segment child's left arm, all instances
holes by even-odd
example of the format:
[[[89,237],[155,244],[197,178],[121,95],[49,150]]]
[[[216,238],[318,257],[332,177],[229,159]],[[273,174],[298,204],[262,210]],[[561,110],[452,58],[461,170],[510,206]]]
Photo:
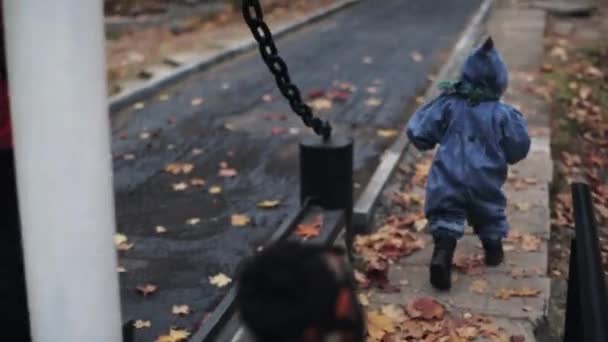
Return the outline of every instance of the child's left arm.
[[[409,139],[415,147],[422,151],[434,148],[436,144],[440,142],[444,134],[446,126],[447,100],[447,96],[441,95],[415,112],[408,123],[407,128],[407,135]]]
[[[514,164],[524,159],[527,155],[529,153],[531,142],[526,121],[522,113],[515,109],[509,106],[505,106],[504,115],[501,121],[501,130],[502,136],[501,145],[505,154],[508,164]]]

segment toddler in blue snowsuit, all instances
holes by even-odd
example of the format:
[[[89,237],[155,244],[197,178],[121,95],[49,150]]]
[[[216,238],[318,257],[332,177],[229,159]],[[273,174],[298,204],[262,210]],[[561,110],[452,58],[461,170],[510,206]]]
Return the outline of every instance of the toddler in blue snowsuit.
[[[484,44],[472,52],[465,61],[459,81],[441,84],[442,94],[416,111],[408,123],[407,133],[410,140],[419,150],[430,150],[439,144],[427,182],[425,212],[434,241],[435,247],[430,267],[431,282],[437,289],[448,290],[451,286],[451,266],[457,240],[463,236],[465,220],[469,222],[481,240],[485,251],[485,263],[490,266],[498,266],[505,259],[501,241],[509,233],[505,213],[506,199],[502,189],[507,177],[508,165],[517,163],[526,157],[530,148],[530,140],[525,119],[518,110],[499,100],[508,85],[508,71],[490,37]]]

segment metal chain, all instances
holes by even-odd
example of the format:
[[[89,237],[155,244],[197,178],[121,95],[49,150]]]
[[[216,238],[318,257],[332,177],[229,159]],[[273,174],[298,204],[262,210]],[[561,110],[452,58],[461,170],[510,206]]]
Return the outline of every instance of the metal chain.
[[[243,0],[243,16],[253,35],[259,46],[259,50],[264,62],[267,66],[274,76],[278,87],[282,94],[289,102],[291,108],[302,120],[305,125],[312,128],[316,134],[321,136],[327,141],[331,136],[332,128],[328,121],[324,121],[314,116],[311,108],[302,100],[300,91],[291,81],[286,63],[278,54],[278,50],[274,42],[272,34],[268,26],[264,21],[262,8],[259,0]]]

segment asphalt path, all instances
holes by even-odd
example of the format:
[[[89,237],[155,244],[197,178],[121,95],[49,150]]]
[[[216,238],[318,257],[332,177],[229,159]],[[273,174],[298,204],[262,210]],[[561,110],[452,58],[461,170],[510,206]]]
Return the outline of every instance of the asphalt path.
[[[152,341],[172,325],[194,330],[219,301],[229,287],[219,288],[209,283],[209,277],[222,273],[232,278],[240,259],[249,255],[270,236],[290,212],[298,209],[298,140],[310,133],[289,110],[257,52],[252,51],[199,73],[126,110],[112,113],[114,165],[118,231],[126,235],[133,247],[120,253],[120,264],[127,272],[120,273],[123,319],[151,320],[151,328],[137,329],[136,341]],[[437,70],[468,21],[480,4],[480,0],[362,0],[361,2],[284,37],[276,43],[288,64],[293,78],[304,94],[348,90],[341,101],[316,100],[315,105],[320,115],[334,122],[336,134],[347,134],[355,138],[355,186],[364,186],[378,163],[382,152],[392,141],[391,130],[401,130],[415,104],[414,100],[429,84],[428,76]],[[174,175],[165,171],[166,165],[177,162],[190,163],[195,167],[189,174]],[[247,215],[252,222],[244,227],[231,226],[232,214]],[[147,283],[157,285],[159,290],[147,296],[140,295],[134,288]],[[172,305],[188,304],[193,312],[185,316],[172,315]],[[262,200],[281,200],[280,207],[270,210],[259,209],[256,204]],[[238,173],[233,177],[220,177],[218,173],[223,164]],[[188,189],[175,192],[173,183],[188,183]],[[205,186],[191,186],[192,178],[204,179]],[[221,194],[210,194],[208,190],[214,186],[221,187]],[[161,234],[156,232],[156,226],[164,226],[168,232]]]

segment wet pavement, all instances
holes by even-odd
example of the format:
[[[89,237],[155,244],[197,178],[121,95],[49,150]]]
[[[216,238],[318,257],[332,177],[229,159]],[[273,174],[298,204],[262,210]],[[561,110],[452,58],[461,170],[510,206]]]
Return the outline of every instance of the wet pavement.
[[[257,52],[250,52],[199,73],[132,108],[113,114],[113,143],[118,231],[125,234],[134,245],[129,251],[120,251],[120,263],[127,271],[120,274],[124,319],[151,320],[152,328],[136,330],[137,341],[151,341],[174,325],[193,330],[228,290],[211,285],[208,278],[219,273],[233,276],[240,259],[248,255],[264,242],[290,212],[298,209],[298,140],[309,132],[289,110]],[[355,137],[355,182],[364,187],[383,151],[394,139],[378,136],[377,129],[401,129],[417,95],[428,85],[427,76],[437,69],[480,1],[462,0],[386,0],[380,1],[364,0],[357,4],[281,39],[277,44],[303,94],[319,89],[327,90],[349,88],[352,92],[344,102],[317,101],[315,106],[327,108],[318,113],[334,122],[336,134],[349,134]],[[194,170],[186,175],[175,175],[165,172],[165,165],[174,162],[185,162],[194,164]],[[174,191],[172,185],[193,178],[205,179],[203,187],[190,186],[183,191]],[[252,223],[244,227],[232,227],[230,220],[232,214],[246,214]],[[178,304],[188,304],[194,312],[184,317],[172,316],[171,307]],[[140,296],[134,288],[147,283],[158,285],[158,291],[146,297]],[[256,202],[270,199],[281,200],[281,206],[271,210],[257,209]],[[219,177],[218,172],[222,162],[239,172],[234,178]],[[221,186],[221,194],[209,194],[210,186]],[[159,225],[167,228],[167,233],[158,234],[154,228]],[[202,105],[192,105],[195,98],[203,98]],[[194,225],[186,223],[192,217],[201,220]]]

